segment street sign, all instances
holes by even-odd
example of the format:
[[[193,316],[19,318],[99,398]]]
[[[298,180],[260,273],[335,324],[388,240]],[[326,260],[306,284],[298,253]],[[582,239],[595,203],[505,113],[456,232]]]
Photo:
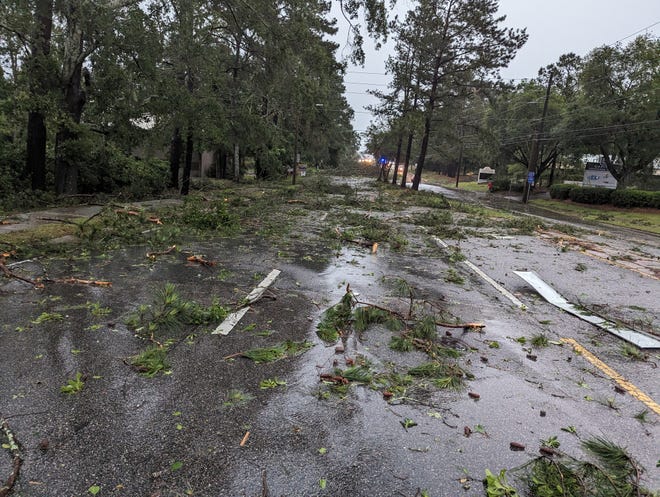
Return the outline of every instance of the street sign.
[[[534,183],[535,176],[535,172],[531,171],[529,173],[528,171],[527,183],[531,185]]]

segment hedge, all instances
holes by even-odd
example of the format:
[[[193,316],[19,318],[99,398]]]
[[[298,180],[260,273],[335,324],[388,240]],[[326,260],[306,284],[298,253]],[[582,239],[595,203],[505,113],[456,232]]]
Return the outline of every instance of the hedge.
[[[565,200],[569,198],[569,194],[572,189],[580,187],[572,184],[554,184],[556,185],[551,185],[549,189],[550,197],[554,199]]]
[[[629,189],[627,190],[616,190],[611,193],[611,204],[618,207],[635,207],[660,208],[660,191],[653,192],[640,190]]]
[[[607,188],[587,187],[578,187],[570,189],[568,196],[573,202],[588,204],[605,204],[610,203],[610,200],[613,190]]]

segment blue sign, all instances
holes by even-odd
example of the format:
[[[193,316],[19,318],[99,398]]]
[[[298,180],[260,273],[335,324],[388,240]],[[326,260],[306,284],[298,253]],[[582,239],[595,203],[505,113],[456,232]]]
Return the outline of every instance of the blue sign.
[[[388,162],[386,157],[385,156],[381,156],[379,160],[379,163],[382,164],[386,164]]]
[[[534,183],[535,173],[536,172],[530,171],[528,174],[527,181],[530,185]]]

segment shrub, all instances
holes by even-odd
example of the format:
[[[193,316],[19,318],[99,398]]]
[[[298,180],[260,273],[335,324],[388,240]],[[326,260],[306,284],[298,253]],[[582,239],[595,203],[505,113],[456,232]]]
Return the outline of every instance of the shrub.
[[[571,190],[578,187],[577,185],[565,184],[555,184],[550,187],[549,192],[551,198],[560,200],[564,200],[568,199]]]
[[[511,182],[509,178],[495,178],[492,182],[492,191],[508,191],[511,187]]]
[[[629,189],[625,190],[616,190],[611,193],[611,202],[614,206],[621,207],[635,207],[660,208],[660,192],[657,191],[653,192],[640,190]]]
[[[606,204],[610,202],[610,198],[613,190],[605,188],[585,187],[577,187],[571,189],[569,192],[569,197],[573,202],[588,204]]]

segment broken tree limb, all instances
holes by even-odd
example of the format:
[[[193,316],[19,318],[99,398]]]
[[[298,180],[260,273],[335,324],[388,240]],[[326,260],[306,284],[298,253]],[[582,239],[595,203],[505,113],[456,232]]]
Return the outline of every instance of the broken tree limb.
[[[0,269],[5,277],[10,278],[17,279],[32,285],[36,288],[40,289],[44,287],[43,283],[38,281],[23,277],[17,274],[12,271],[5,265],[5,261],[4,257],[0,257]]]
[[[172,252],[172,251],[176,250],[176,245],[172,245],[165,250],[163,251],[159,251],[147,252],[145,256],[151,259],[155,259],[157,256],[166,255]]]
[[[196,263],[207,267],[211,267],[216,265],[217,263],[213,261],[211,261],[207,259],[202,256],[197,255],[193,255],[186,258],[187,261],[192,263]]]
[[[485,328],[485,324],[481,323],[474,322],[454,324],[449,323],[445,323],[436,321],[434,325],[447,328],[466,329],[480,328],[479,329]]]
[[[23,461],[20,454],[20,449],[17,441],[7,422],[4,418],[0,418],[0,427],[7,440],[7,450],[11,453],[12,459],[12,470],[8,478],[0,489],[0,497],[7,497],[11,492],[18,478]]]
[[[43,281],[51,283],[58,283],[77,284],[94,286],[105,287],[111,287],[112,283],[108,281],[94,280],[88,280],[69,277],[70,278],[53,279],[55,280],[47,279],[43,279]]]

